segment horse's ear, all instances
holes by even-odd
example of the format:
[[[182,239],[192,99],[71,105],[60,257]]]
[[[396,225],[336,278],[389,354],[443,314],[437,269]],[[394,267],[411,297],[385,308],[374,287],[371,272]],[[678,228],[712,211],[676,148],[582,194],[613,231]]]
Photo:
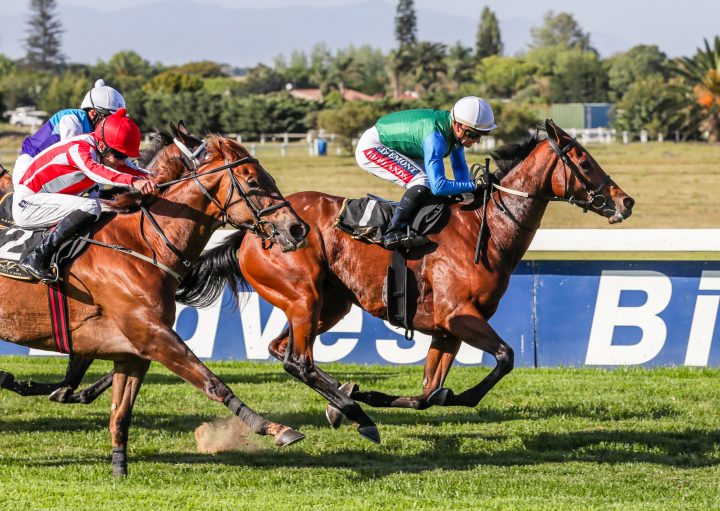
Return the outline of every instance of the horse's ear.
[[[551,119],[546,119],[545,122],[545,128],[548,138],[552,138],[554,140],[559,140],[559,137],[557,131],[557,127],[553,120]]]
[[[184,135],[186,136],[190,134],[188,129],[185,123],[184,124],[184,120],[180,120],[177,127],[177,130],[180,135]]]
[[[177,138],[179,137],[179,133],[178,126],[175,125],[171,123],[169,123],[169,126],[170,132],[173,138]]]

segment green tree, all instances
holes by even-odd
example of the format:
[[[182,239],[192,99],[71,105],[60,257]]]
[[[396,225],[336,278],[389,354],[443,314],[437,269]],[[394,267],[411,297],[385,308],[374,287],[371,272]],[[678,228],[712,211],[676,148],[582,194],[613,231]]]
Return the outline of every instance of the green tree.
[[[414,60],[413,79],[416,85],[416,88],[419,93],[424,93],[440,86],[440,76],[447,73],[447,64],[445,60],[446,54],[446,47],[443,43],[438,43],[423,41],[415,45],[414,50]]]
[[[631,84],[623,98],[615,104],[612,125],[617,131],[629,131],[634,137],[638,137],[641,130],[647,130],[652,138],[661,133],[665,136],[673,136],[676,129],[680,132],[683,138],[695,138],[697,134],[697,106],[689,96],[678,86],[680,82],[677,78],[668,82],[658,73],[645,78],[641,78]]]
[[[70,107],[75,108],[79,107],[84,96],[93,84],[87,76],[66,72],[61,75],[54,76],[39,99],[37,106],[42,110],[51,113]]]
[[[692,96],[697,105],[701,108],[704,118],[700,127],[708,132],[709,141],[715,143],[720,142],[720,36],[715,36],[712,47],[707,39],[704,39],[704,48],[698,48],[695,56],[691,58],[687,57],[680,58],[673,67],[673,72],[683,78],[688,87],[688,95]]]
[[[411,47],[415,45],[417,41],[417,19],[413,0],[399,0],[396,8],[395,25],[395,37],[398,43],[398,48]]]
[[[99,61],[92,71],[93,75],[98,78],[104,78],[107,84],[117,89],[124,95],[130,91],[141,88],[157,71],[148,61],[144,59],[137,53],[133,51],[121,51],[114,54],[107,62]]]
[[[227,76],[223,69],[222,65],[211,61],[199,61],[195,62],[189,62],[182,65],[171,68],[175,73],[184,74],[195,76],[202,78],[210,78],[223,77]]]
[[[285,86],[286,82],[285,78],[267,65],[259,64],[250,70],[241,83],[241,93],[244,95],[263,94],[271,92],[283,90]]]
[[[193,75],[181,74],[171,71],[164,71],[151,79],[142,87],[145,92],[149,94],[154,92],[158,92],[170,94],[174,94],[182,92],[196,92],[203,88],[203,80]]]
[[[593,52],[576,49],[571,49],[557,53],[555,65],[550,81],[550,101],[559,103],[566,102],[602,102],[607,101],[608,78],[606,69],[602,65],[597,54]]]
[[[633,83],[639,80],[657,74],[667,78],[668,74],[667,57],[656,45],[637,45],[626,52],[613,57],[607,61],[609,82],[609,97],[611,101],[616,101],[621,99]]]
[[[403,90],[404,78],[415,68],[415,54],[410,47],[401,47],[390,52],[387,59],[387,70],[394,98],[398,98]]]
[[[447,66],[447,78],[451,89],[457,91],[464,84],[472,81],[475,68],[475,63],[472,57],[472,49],[463,45],[459,40],[455,45],[451,46],[448,51],[446,60]]]
[[[528,106],[521,103],[511,103],[491,102],[498,127],[493,131],[493,135],[504,143],[511,143],[526,138],[530,132],[538,123],[537,112]]]
[[[320,112],[318,116],[318,127],[324,129],[329,132],[338,135],[338,140],[344,149],[352,153],[353,149],[353,139],[358,136],[365,130],[372,126],[381,114],[379,106],[372,102],[355,101],[357,102],[346,102],[340,108],[334,109],[326,109]]]
[[[263,133],[299,133],[306,132],[310,127],[307,122],[311,114],[320,107],[315,103],[296,99],[284,93],[278,93],[259,96],[250,96],[242,98],[234,98],[224,102],[220,116],[222,127],[225,132],[240,133],[245,137],[256,138]]]
[[[495,13],[485,6],[482,11],[476,37],[476,57],[480,60],[486,57],[503,54],[503,44],[501,38],[499,24]]]
[[[5,109],[10,110],[20,106],[37,106],[51,80],[50,74],[48,73],[30,70],[21,70],[16,72],[9,74],[0,81],[0,94],[3,100]]]
[[[489,97],[504,98],[512,98],[521,90],[533,84],[533,75],[537,68],[520,58],[495,55],[484,59],[476,66],[474,77],[484,95]]]
[[[32,14],[28,21],[28,28],[25,43],[26,54],[24,61],[31,69],[42,70],[49,70],[58,69],[64,62],[65,58],[61,50],[61,35],[63,31],[62,26],[55,12],[57,7],[55,0],[31,0],[30,7]]]
[[[556,15],[551,9],[545,13],[543,19],[543,25],[531,28],[531,48],[549,47],[556,48],[570,48],[579,49],[585,51],[595,51],[590,44],[590,35],[582,30],[578,23],[570,13],[561,12]]]
[[[175,124],[183,119],[190,130],[195,133],[202,135],[213,132],[219,132],[221,127],[220,118],[222,111],[222,98],[218,96],[213,96],[202,90],[198,90],[193,92],[183,91],[175,93],[157,92],[148,93],[143,105],[143,112],[142,125],[143,129],[166,129],[170,123]]]

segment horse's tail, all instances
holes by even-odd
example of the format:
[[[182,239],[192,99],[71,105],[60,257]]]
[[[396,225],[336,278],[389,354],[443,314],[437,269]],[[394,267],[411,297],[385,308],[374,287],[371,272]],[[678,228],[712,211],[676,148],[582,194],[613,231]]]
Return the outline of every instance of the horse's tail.
[[[176,302],[195,307],[205,307],[211,305],[223,292],[225,285],[230,286],[233,301],[237,306],[237,295],[240,290],[249,290],[250,286],[240,269],[236,253],[242,241],[246,231],[237,231],[229,236],[218,246],[206,251],[202,254],[182,281],[176,294]]]

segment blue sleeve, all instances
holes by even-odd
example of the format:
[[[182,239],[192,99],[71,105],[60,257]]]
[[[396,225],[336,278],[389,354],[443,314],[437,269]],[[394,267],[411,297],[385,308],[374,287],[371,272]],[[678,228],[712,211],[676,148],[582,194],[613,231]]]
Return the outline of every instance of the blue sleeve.
[[[459,146],[450,153],[450,160],[455,180],[460,181],[468,181],[472,180],[465,156],[464,146]]]
[[[449,196],[475,190],[476,186],[473,180],[449,180],[445,177],[443,160],[447,147],[447,143],[442,135],[438,132],[433,132],[424,139],[423,143],[423,147],[425,168],[433,195]],[[467,171],[467,163],[465,166],[469,178],[469,171]]]

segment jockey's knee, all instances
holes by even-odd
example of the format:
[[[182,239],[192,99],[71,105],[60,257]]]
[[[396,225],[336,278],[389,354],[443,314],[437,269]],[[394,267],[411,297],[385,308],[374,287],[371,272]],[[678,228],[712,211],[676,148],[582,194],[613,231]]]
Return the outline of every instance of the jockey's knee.
[[[78,210],[82,211],[95,216],[95,220],[99,220],[102,209],[101,211],[101,205],[99,199],[89,199],[84,201],[79,205]]]

